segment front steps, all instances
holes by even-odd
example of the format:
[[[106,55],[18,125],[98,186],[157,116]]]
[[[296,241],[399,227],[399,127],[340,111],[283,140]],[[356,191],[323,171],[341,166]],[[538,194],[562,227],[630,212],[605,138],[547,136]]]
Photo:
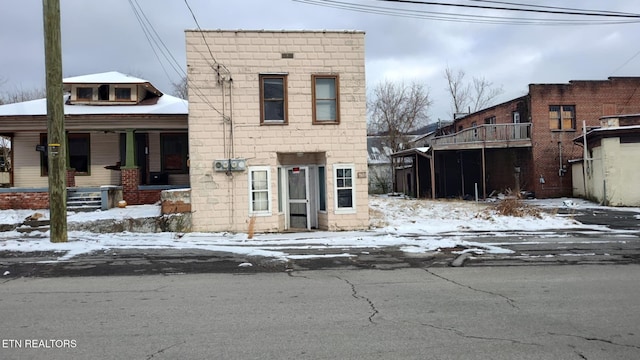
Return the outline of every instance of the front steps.
[[[102,206],[102,202],[101,193],[99,190],[97,191],[82,189],[67,189],[67,211],[76,212],[89,212],[93,211],[100,210]]]

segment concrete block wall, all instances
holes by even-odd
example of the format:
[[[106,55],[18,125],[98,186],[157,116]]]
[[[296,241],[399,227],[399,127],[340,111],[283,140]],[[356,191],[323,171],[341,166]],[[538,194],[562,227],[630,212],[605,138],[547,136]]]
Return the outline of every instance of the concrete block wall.
[[[255,231],[282,231],[282,215],[277,213],[278,185],[277,180],[278,154],[323,154],[322,160],[326,166],[327,210],[319,219],[327,229],[360,229],[368,227],[365,74],[364,61],[364,33],[355,31],[221,31],[186,31],[188,76],[190,92],[189,110],[190,182],[192,190],[193,231],[247,231],[249,219],[249,192],[247,171],[228,174],[214,171],[213,163],[215,159],[246,158],[248,166],[268,166],[270,170],[271,200],[272,215],[256,218]],[[287,73],[288,109],[288,125],[260,126],[259,75],[267,73]],[[312,125],[312,74],[330,74],[339,76],[340,124]],[[335,164],[353,164],[355,168],[356,198],[357,208],[355,214],[336,214],[334,210],[333,173]],[[294,58],[283,58],[282,53],[292,53]],[[209,47],[215,58],[214,62],[209,53]]]

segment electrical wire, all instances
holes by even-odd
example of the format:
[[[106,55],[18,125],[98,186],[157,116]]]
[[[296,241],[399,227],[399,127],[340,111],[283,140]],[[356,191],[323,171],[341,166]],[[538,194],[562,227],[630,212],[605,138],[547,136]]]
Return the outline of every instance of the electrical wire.
[[[149,44],[166,76],[172,83],[172,79],[167,70],[158,52],[160,52],[166,61],[180,78],[186,79],[187,75],[160,36],[153,25],[144,12],[142,8],[136,0],[128,0],[133,11]],[[222,114],[207,98],[199,87],[192,85],[190,88],[213,110],[218,113]]]
[[[502,16],[493,16],[477,14],[465,14],[420,10],[414,8],[390,7],[361,4],[331,0],[293,0],[291,1],[307,4],[371,14],[394,16],[398,17],[466,23],[495,24],[518,25],[600,25],[617,24],[636,23],[640,22],[640,18],[620,19],[576,19],[558,18],[554,19],[550,18],[530,18]],[[424,5],[432,5],[429,3],[418,2]],[[377,1],[385,1],[390,2],[387,0],[374,0]],[[452,5],[450,4],[438,3],[444,5]]]

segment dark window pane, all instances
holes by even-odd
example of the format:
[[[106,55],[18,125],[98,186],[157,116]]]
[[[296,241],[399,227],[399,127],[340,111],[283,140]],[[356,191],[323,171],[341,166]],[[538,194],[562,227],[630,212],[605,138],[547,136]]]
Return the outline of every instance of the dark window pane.
[[[98,98],[99,100],[108,101],[109,99],[109,95],[110,89],[109,85],[101,85],[98,89]]]
[[[284,120],[284,101],[265,101],[265,120],[280,120],[280,121]]]
[[[264,99],[284,99],[284,90],[283,79],[264,79]]]
[[[325,171],[325,167],[319,167],[318,169],[318,173],[319,195],[319,209],[322,211],[326,211],[326,188]]]
[[[187,168],[186,164],[187,162],[188,141],[187,134],[161,134],[161,165],[162,171],[166,171],[174,173],[187,173]]]
[[[338,197],[338,208],[349,208],[353,207],[352,196],[352,189],[340,189],[337,191]]]
[[[115,96],[117,100],[131,100],[131,89],[129,88],[116,88],[115,91]]]
[[[79,99],[87,100],[91,100],[93,95],[93,88],[82,87],[76,89],[76,97]]]

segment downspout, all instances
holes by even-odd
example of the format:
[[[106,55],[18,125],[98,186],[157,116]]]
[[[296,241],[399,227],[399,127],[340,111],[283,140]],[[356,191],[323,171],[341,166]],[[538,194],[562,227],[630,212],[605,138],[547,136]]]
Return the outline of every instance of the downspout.
[[[587,168],[589,159],[588,158],[587,140],[586,135],[586,121],[583,120],[583,165],[582,163],[583,171],[583,182],[585,198],[589,199],[587,184],[587,173],[588,175]]]
[[[419,199],[420,197],[420,187],[419,168],[419,163],[418,154],[416,154],[414,155],[415,163],[415,186],[416,198]]]
[[[432,152],[430,160],[431,180],[431,198],[434,199],[436,198],[435,189],[435,150],[432,150]]]

